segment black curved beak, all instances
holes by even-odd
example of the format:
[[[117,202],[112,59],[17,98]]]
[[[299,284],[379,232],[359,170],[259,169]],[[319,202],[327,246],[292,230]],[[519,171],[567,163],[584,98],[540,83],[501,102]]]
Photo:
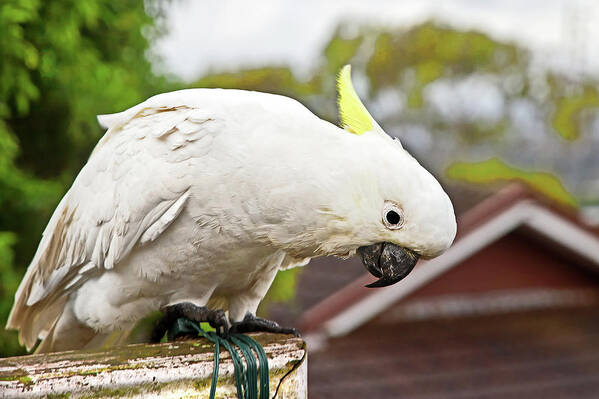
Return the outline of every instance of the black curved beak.
[[[365,267],[374,276],[380,279],[365,286],[367,287],[382,287],[394,284],[407,276],[412,270],[417,262],[419,255],[410,250],[388,242],[383,242],[367,246],[359,247],[357,251],[360,256]]]

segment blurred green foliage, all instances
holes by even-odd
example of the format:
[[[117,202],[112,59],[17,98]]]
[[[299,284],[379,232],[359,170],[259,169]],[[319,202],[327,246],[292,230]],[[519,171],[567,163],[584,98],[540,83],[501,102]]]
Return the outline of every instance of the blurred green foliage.
[[[265,67],[265,68],[246,70],[233,73],[220,73],[208,75],[193,84],[194,87],[209,88],[227,88],[249,90],[256,90],[293,97],[300,97],[309,95],[319,88],[319,84],[318,77],[315,76],[312,80],[304,82],[298,80],[291,72],[288,68],[280,67]]]
[[[358,36],[351,38],[345,38],[338,33],[334,35],[327,45],[324,50],[324,56],[326,60],[326,68],[329,74],[337,74],[343,66],[349,63],[349,62],[355,55],[360,46],[363,42],[364,38],[362,36]]]
[[[506,163],[497,158],[492,158],[485,161],[474,163],[456,162],[450,165],[447,169],[447,175],[451,178],[477,184],[495,183],[499,181],[518,181],[530,186],[540,193],[541,193],[557,202],[570,206],[577,206],[578,202],[569,191],[565,189],[561,181],[552,174],[545,172],[531,171],[527,171],[507,165]]]
[[[92,0],[80,1],[4,0],[0,5],[0,110],[0,208],[0,274],[0,320],[6,320],[18,282],[34,252],[44,226],[58,202],[103,132],[96,121],[96,114],[120,111],[165,88],[167,83],[152,74],[151,65],[145,55],[150,40],[161,31],[155,21],[160,8],[158,4],[145,3],[135,0]],[[4,356],[23,352],[16,343],[15,334],[0,328],[0,352]]]
[[[21,274],[13,267],[13,254],[12,247],[16,240],[16,234],[7,232],[0,232],[0,274],[1,278],[0,283],[0,317],[7,317],[12,306],[12,297],[18,286]],[[7,354],[11,354],[24,353],[24,350],[20,348],[16,345],[16,339],[15,334],[2,330],[0,333],[0,355]]]
[[[304,82],[299,82],[288,67],[243,69],[236,73],[207,75],[193,84],[198,87],[235,87],[290,95],[298,99],[323,118],[336,121],[336,110],[330,99],[335,96],[335,76],[342,65],[349,63],[353,64],[354,78],[367,85],[361,96],[374,115],[390,133],[417,126],[431,133],[432,143],[444,143],[431,146],[434,151],[445,145],[453,147],[449,162],[442,165],[434,164],[436,157],[413,151],[440,175],[449,164],[445,177],[478,184],[500,181],[518,180],[554,198],[571,205],[577,203],[555,174],[544,172],[527,172],[527,162],[535,159],[518,136],[527,134],[528,126],[518,126],[510,114],[511,105],[527,104],[530,118],[536,118],[543,131],[536,144],[555,148],[555,138],[562,138],[565,151],[555,159],[556,165],[543,166],[533,165],[533,169],[551,169],[569,155],[569,141],[580,138],[598,116],[599,102],[598,82],[590,79],[576,79],[550,71],[531,68],[531,55],[527,49],[510,42],[502,42],[476,31],[462,31],[433,22],[426,22],[407,29],[391,29],[376,27],[363,27],[358,30],[340,26],[324,48],[322,62]],[[484,118],[464,110],[462,115],[442,114],[426,96],[430,89],[442,83],[451,88],[473,77],[497,89],[501,111],[496,118]],[[513,152],[510,145],[521,150],[520,158],[507,164],[495,157],[486,161],[451,163],[463,155],[470,156],[481,146],[498,149],[509,155]],[[404,100],[395,111],[381,117],[377,113],[376,104],[389,92]],[[448,102],[462,101],[457,96]]]
[[[584,112],[586,111],[599,109],[599,92],[596,84],[583,84],[582,87],[576,87],[574,92],[569,95],[560,91],[553,119],[553,124],[557,132],[566,140],[575,140],[580,136],[585,124],[592,122],[584,119],[592,114]]]
[[[261,303],[258,310],[258,313],[264,315],[268,315],[269,306],[274,303],[289,302],[293,300],[295,296],[295,288],[297,279],[303,268],[301,267],[297,267],[278,272],[265,298]]]
[[[422,91],[428,84],[442,77],[452,77],[468,75],[474,73],[495,73],[508,67],[526,62],[527,55],[524,50],[513,45],[500,43],[479,32],[468,31],[464,32],[441,26],[429,22],[405,31],[390,31],[379,33],[376,37],[374,52],[367,62],[366,71],[370,79],[372,91],[399,85],[407,70],[412,75],[407,92],[408,104],[414,108],[423,107]]]

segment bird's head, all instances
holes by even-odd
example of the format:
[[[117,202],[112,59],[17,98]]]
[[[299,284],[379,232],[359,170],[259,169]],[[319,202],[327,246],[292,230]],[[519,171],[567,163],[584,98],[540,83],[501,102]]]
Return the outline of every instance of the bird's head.
[[[334,236],[324,244],[333,247],[356,249],[368,271],[380,279],[368,286],[379,287],[394,284],[408,275],[415,265],[419,257],[432,258],[444,252],[452,243],[456,233],[456,221],[451,201],[437,180],[406,151],[402,147],[399,141],[388,136],[372,118],[358,97],[351,83],[350,67],[346,66],[341,71],[338,82],[340,119],[349,141],[353,141],[359,150],[353,162],[344,166],[346,178],[351,180],[333,185],[337,192],[329,208],[334,217],[330,221],[340,233],[338,237]]]

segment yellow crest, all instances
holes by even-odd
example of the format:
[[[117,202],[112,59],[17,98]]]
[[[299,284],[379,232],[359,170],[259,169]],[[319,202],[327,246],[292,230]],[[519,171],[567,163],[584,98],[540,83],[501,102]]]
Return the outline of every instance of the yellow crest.
[[[357,135],[373,130],[373,119],[359,98],[353,86],[351,79],[351,65],[346,65],[341,70],[338,76],[337,82],[338,102],[339,112],[341,127],[346,130]]]

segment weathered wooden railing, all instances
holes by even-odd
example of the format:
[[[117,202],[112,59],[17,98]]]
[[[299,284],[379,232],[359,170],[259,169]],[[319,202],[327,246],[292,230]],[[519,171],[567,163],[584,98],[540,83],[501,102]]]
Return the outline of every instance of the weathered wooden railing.
[[[213,345],[205,340],[193,341],[181,341],[154,345],[138,344],[101,351],[74,351],[0,359],[0,398],[117,398],[208,398],[213,368]],[[277,398],[307,398],[307,363],[305,345],[301,339],[283,335],[257,334],[251,336],[264,347],[269,360],[271,398],[278,389]],[[221,351],[218,389],[215,396],[219,398],[236,398],[233,363],[227,351]]]

